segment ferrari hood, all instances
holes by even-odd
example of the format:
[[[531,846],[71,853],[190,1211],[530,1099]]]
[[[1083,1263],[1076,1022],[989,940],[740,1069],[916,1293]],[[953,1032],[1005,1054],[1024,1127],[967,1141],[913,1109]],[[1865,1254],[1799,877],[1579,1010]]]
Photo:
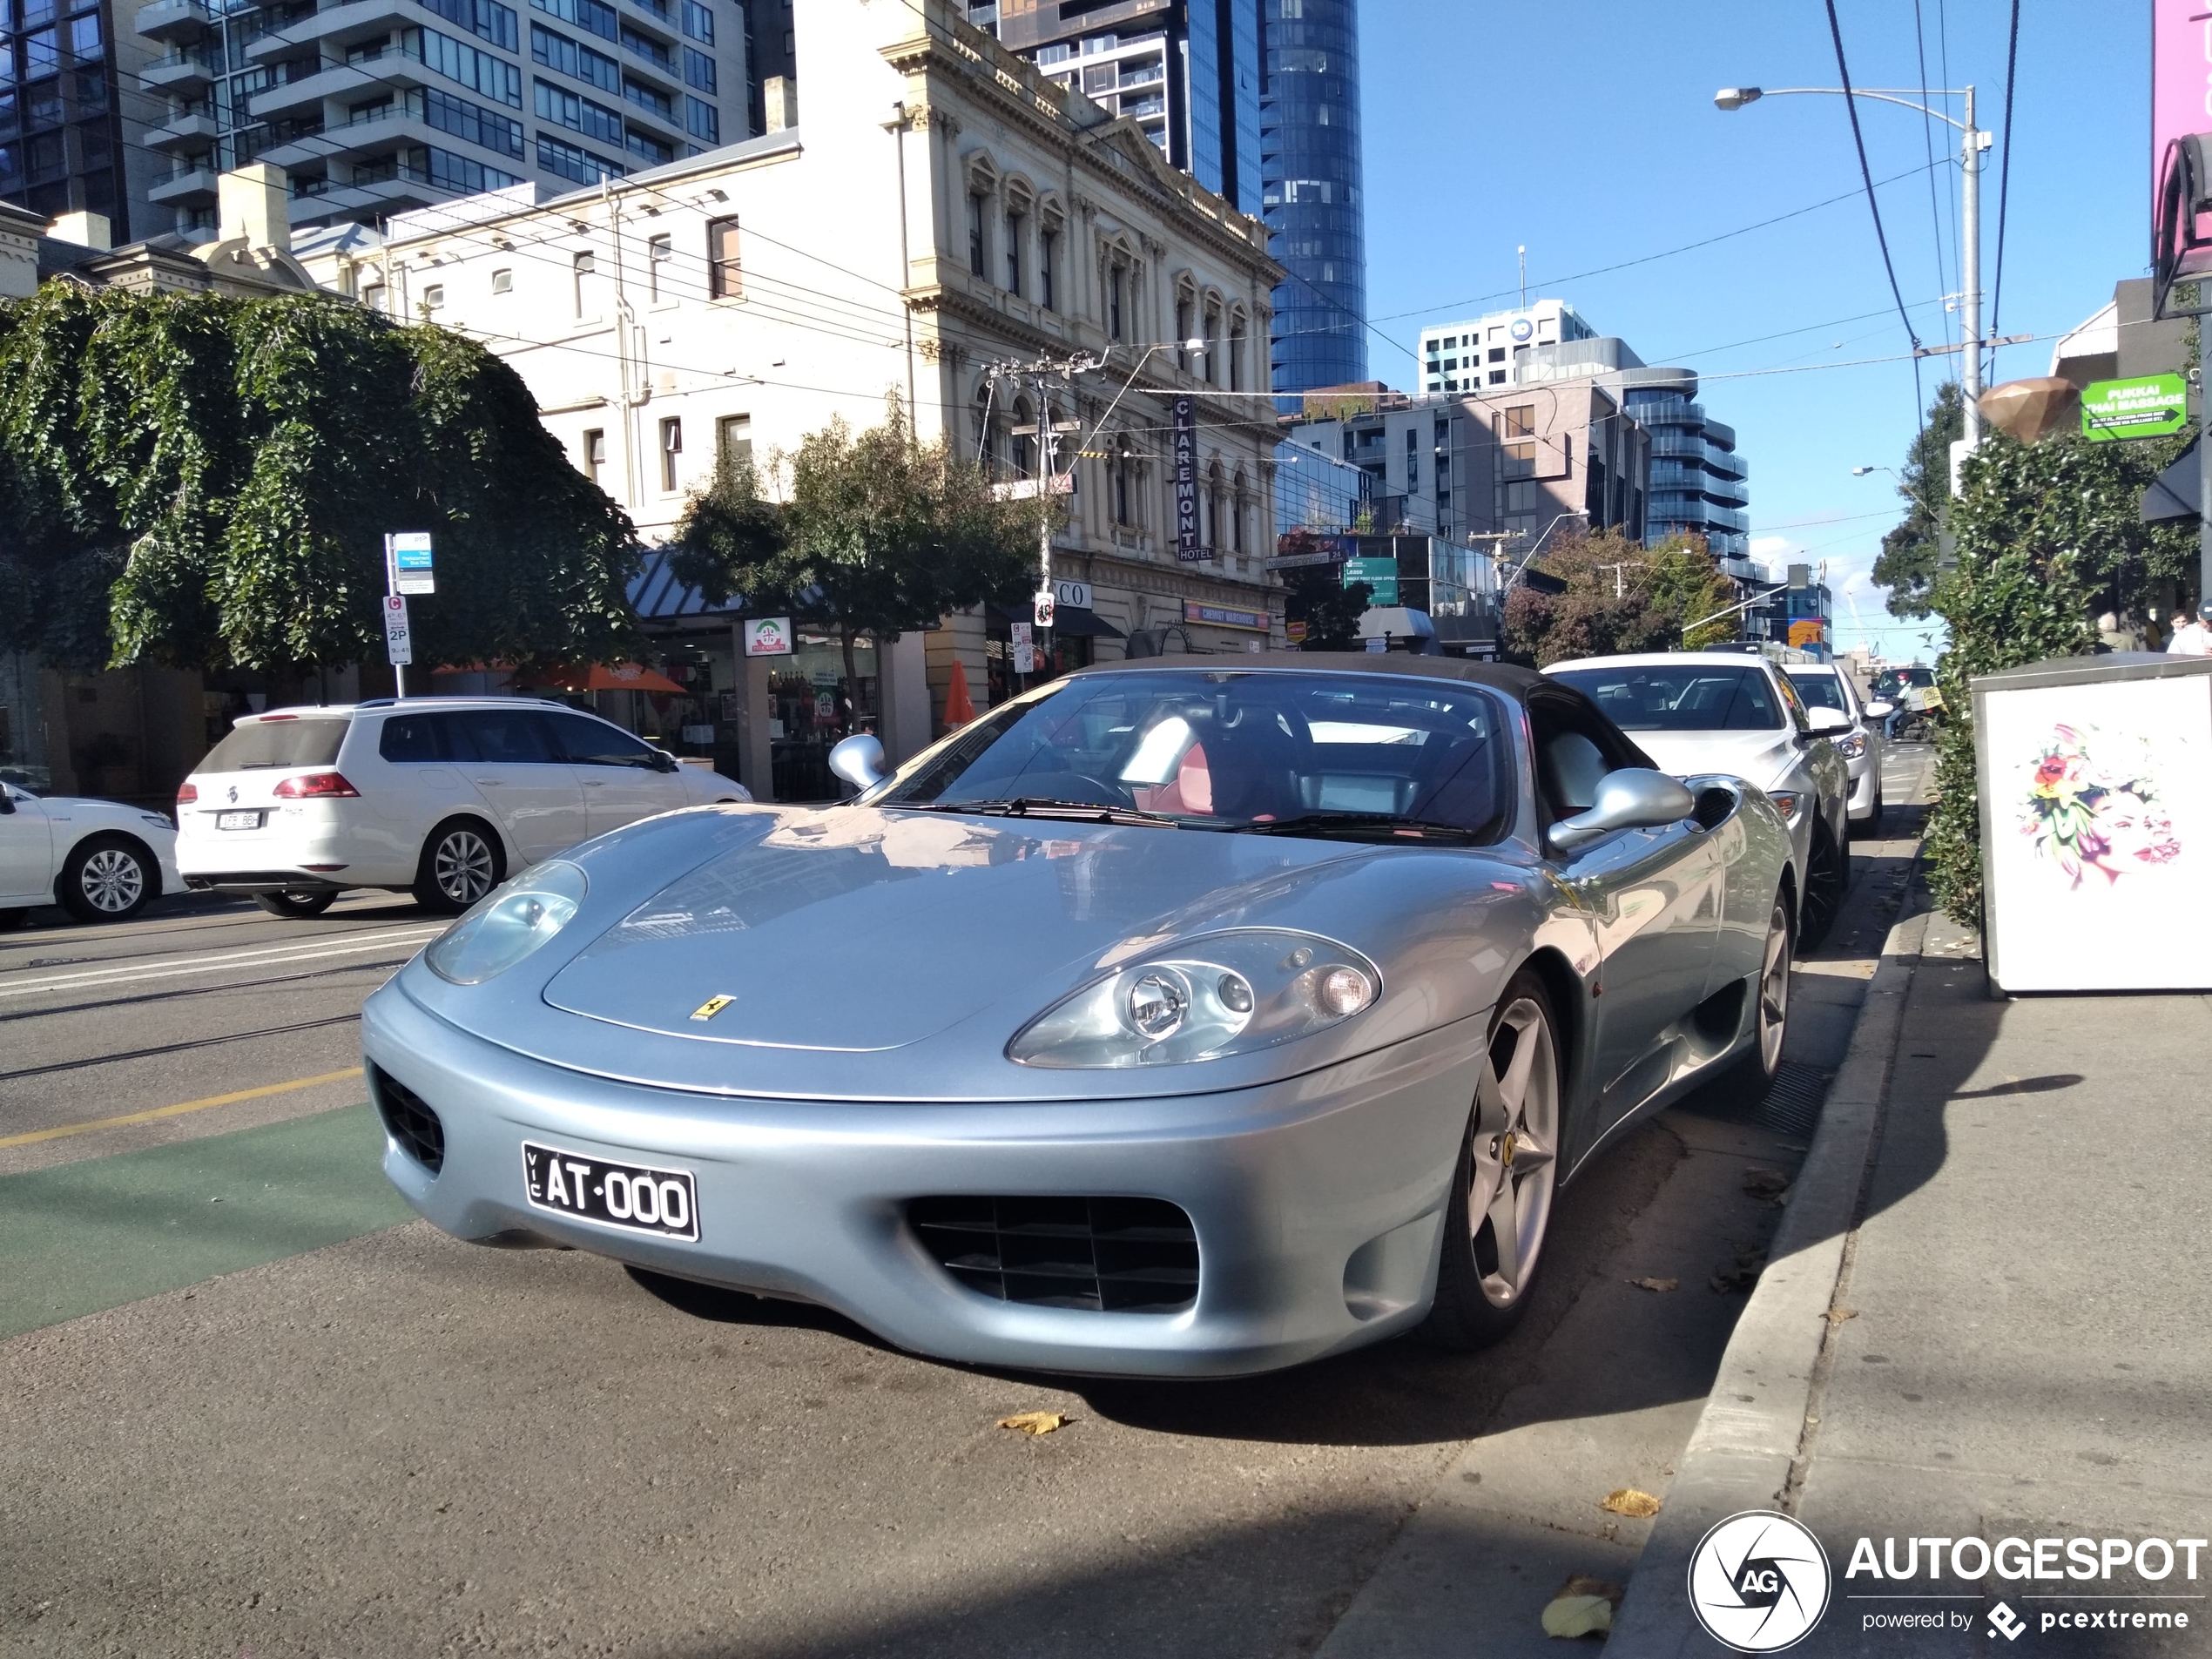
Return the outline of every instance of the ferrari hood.
[[[1633,732],[1629,736],[1662,771],[1678,776],[1716,772],[1741,778],[1764,790],[1777,786],[1799,753],[1791,730],[1741,732]]]
[[[901,1048],[941,1032],[1014,990],[1061,981],[1070,968],[1108,960],[1191,927],[1272,921],[1305,869],[1364,855],[1371,849],[1339,843],[1136,826],[1112,826],[846,806],[829,811],[781,811],[772,829],[677,877],[596,939],[547,982],[543,996],[554,1008],[637,1030],[719,1044],[857,1054]]]

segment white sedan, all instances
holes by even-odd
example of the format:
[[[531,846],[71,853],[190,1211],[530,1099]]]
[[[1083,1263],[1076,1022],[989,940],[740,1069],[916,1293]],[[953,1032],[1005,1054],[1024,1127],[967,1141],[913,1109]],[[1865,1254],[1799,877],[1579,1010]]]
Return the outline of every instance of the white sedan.
[[[164,892],[182,890],[174,855],[176,828],[167,816],[118,802],[73,797],[42,797],[13,785],[0,783],[0,924],[13,924],[27,908],[57,903],[82,922],[116,921],[133,916]]]

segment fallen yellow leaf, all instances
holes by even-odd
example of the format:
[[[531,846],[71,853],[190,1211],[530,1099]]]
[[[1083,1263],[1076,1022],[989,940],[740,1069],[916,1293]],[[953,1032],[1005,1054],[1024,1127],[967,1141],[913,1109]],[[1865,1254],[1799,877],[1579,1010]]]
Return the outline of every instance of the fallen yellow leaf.
[[[1616,1489],[1607,1496],[1599,1507],[1607,1511],[1629,1518],[1644,1519],[1656,1514],[1662,1507],[1662,1501],[1654,1495],[1634,1487]]]
[[[1014,1430],[1033,1437],[1049,1434],[1068,1424],[1072,1420],[1061,1413],[1040,1411],[1020,1413],[1001,1419],[996,1426],[1003,1429]]]
[[[1850,1308],[1835,1308],[1828,1311],[1824,1317],[1832,1325],[1838,1325],[1858,1316],[1858,1310]]]
[[[1583,1574],[1571,1576],[1556,1592],[1541,1615],[1546,1634],[1554,1637],[1571,1638],[1609,1633],[1612,1615],[1623,1598],[1623,1588]]]
[[[1678,1289],[1679,1280],[1676,1278],[1642,1277],[1627,1281],[1634,1286],[1653,1292],[1665,1292]]]

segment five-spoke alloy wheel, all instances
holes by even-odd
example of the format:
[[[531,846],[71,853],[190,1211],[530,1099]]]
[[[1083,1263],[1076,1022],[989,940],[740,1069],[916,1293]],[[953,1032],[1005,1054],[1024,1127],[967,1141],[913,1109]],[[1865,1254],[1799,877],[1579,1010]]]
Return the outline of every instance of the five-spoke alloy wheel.
[[[1539,1265],[1551,1215],[1560,1147],[1563,1076],[1551,1004],[1539,977],[1525,971],[1507,984],[1493,1025],[1487,1071],[1480,1081],[1447,1216],[1435,1303],[1426,1329],[1443,1346],[1468,1350],[1495,1341],[1519,1321]]]

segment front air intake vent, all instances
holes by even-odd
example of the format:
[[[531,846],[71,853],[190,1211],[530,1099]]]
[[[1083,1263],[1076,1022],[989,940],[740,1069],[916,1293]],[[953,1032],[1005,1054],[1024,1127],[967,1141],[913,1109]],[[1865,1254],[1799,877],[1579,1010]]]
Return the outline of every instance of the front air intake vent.
[[[436,1113],[415,1093],[373,1064],[367,1069],[371,1094],[381,1117],[389,1134],[408,1155],[435,1177],[441,1171],[444,1151],[442,1125]]]
[[[925,1249],[963,1285],[994,1298],[1033,1305],[1101,1312],[1166,1314],[1184,1311],[1196,1302],[1200,1258],[1193,1224],[1183,1209],[1165,1201],[1130,1197],[933,1197],[910,1201],[908,1219]]]

